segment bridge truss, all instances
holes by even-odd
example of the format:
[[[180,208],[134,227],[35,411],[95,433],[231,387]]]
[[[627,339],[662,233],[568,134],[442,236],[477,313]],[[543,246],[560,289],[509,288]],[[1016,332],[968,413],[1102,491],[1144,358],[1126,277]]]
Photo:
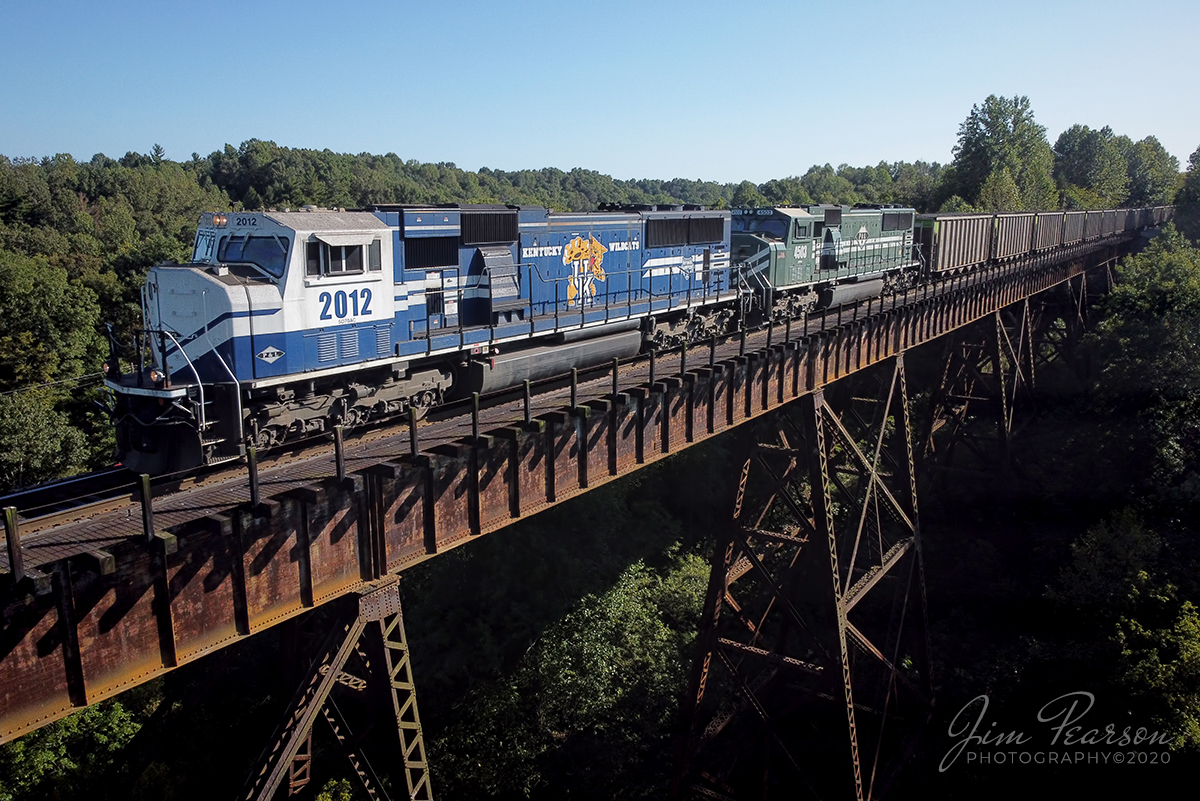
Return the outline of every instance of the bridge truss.
[[[795,776],[806,775],[793,747],[786,744],[789,708],[762,705],[762,695],[797,689],[795,698],[841,697],[846,709],[835,718],[850,729],[853,783],[859,797],[876,797],[893,774],[893,758],[931,704],[928,658],[922,645],[924,612],[912,445],[928,450],[930,439],[913,439],[905,401],[904,351],[982,322],[991,335],[953,345],[934,418],[934,462],[973,434],[963,423],[987,403],[999,403],[997,437],[1011,432],[1011,405],[1033,378],[1037,336],[1069,348],[1073,324],[1038,328],[1029,298],[1068,285],[1083,314],[1088,272],[1104,273],[1132,239],[1131,235],[975,269],[886,298],[869,300],[729,339],[667,367],[663,356],[605,375],[495,407],[486,418],[459,417],[424,435],[425,448],[403,431],[344,451],[336,466],[309,462],[153,499],[21,538],[15,518],[10,521],[7,554],[0,557],[0,743],[323,605],[366,593],[406,568],[751,420],[770,419],[748,464],[741,510],[714,562],[704,653],[691,696],[692,733],[676,788],[698,787],[688,771],[726,733],[738,730],[736,709],[769,709],[761,767],[796,763]],[[286,763],[294,784],[303,773],[305,730],[322,710],[321,687],[347,670],[331,667],[302,706],[309,724],[280,735],[287,743],[268,772]],[[831,404],[838,380],[879,364],[890,377],[872,403]],[[714,698],[708,678],[714,661],[734,680],[733,689]],[[824,564],[825,581],[795,588],[795,575]],[[409,791],[429,793],[428,777],[413,767]],[[366,616],[360,636],[384,619]],[[715,722],[698,727],[716,702]],[[388,645],[372,664],[387,664]],[[709,790],[719,795],[721,768]]]

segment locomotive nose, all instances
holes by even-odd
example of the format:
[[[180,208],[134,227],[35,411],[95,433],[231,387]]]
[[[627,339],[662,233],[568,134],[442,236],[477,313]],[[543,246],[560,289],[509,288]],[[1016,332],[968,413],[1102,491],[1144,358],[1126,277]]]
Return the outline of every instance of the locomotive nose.
[[[732,253],[731,263],[739,266],[743,269],[752,272],[758,271],[769,263],[771,252],[771,242],[765,238],[749,234],[735,234],[731,245]]]

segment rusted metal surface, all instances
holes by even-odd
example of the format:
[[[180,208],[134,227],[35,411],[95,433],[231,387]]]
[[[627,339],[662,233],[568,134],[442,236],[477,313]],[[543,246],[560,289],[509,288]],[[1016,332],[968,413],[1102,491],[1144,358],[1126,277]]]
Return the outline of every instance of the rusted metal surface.
[[[1032,404],[1032,392],[1036,376],[1035,327],[1041,322],[1032,310],[1030,299],[1026,299],[947,336],[940,381],[934,389],[922,434],[922,465],[929,472],[949,469],[957,447],[962,444],[973,456],[969,466],[961,459],[954,469],[983,470],[998,477],[1008,477],[1013,467],[1008,445],[1014,426],[1014,412],[1019,404]],[[991,424],[983,427],[977,423],[987,419]]]
[[[715,549],[685,711],[688,733],[679,755],[671,789],[673,798],[764,797],[792,789],[820,797],[844,797],[850,787],[858,800],[881,797],[932,711],[933,691],[912,442],[903,354],[876,369],[876,391],[858,384],[835,413],[820,388],[759,424],[739,482],[732,524]]]
[[[4,741],[351,591],[388,572],[395,572],[648,464],[923,342],[934,339],[1111,260],[1117,252],[1110,243],[1082,245],[956,276],[881,301],[877,299],[747,335],[744,347],[736,338],[717,344],[711,366],[697,353],[684,377],[661,359],[652,385],[645,363],[622,368],[615,396],[609,375],[578,383],[578,409],[571,408],[565,386],[533,397],[531,425],[524,425],[521,399],[480,411],[481,438],[473,439],[470,413],[421,430],[422,453],[411,458],[406,428],[345,444],[346,481],[337,481],[333,451],[260,470],[261,505],[252,508],[246,480],[225,480],[153,500],[158,535],[146,543],[137,509],[112,511],[20,539],[26,579],[13,583],[5,554],[0,558],[0,741]]]
[[[248,801],[269,801],[287,778],[290,796],[301,790],[309,781],[312,756],[312,725],[323,716],[365,790],[371,799],[386,798],[381,782],[360,750],[346,719],[331,693],[339,684],[358,694],[374,689],[375,702],[366,705],[368,727],[382,709],[391,706],[391,724],[396,727],[407,785],[407,797],[416,801],[432,801],[432,793],[396,579],[390,578],[358,588],[356,604],[342,602],[334,623],[314,655],[305,680],[300,683],[274,735],[258,761],[257,768],[249,778],[241,796]]]

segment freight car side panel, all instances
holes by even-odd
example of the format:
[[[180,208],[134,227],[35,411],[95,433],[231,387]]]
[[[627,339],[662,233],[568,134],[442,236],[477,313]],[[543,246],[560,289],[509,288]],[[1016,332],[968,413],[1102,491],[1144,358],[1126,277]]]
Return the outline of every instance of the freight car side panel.
[[[1041,251],[1056,247],[1062,244],[1064,216],[1063,212],[1041,212],[1037,214],[1033,250]]]
[[[1031,250],[1034,224],[1034,214],[1029,213],[1021,214],[996,214],[995,243],[995,249],[994,258],[1003,260],[1028,254]]]
[[[1084,225],[1086,213],[1081,211],[1073,211],[1064,213],[1064,223],[1063,244],[1073,244],[1082,240],[1084,235]]]
[[[922,222],[931,226],[933,230],[931,263],[933,271],[937,272],[975,265],[987,261],[991,256],[993,229],[993,215],[938,215],[931,217],[923,217]]]

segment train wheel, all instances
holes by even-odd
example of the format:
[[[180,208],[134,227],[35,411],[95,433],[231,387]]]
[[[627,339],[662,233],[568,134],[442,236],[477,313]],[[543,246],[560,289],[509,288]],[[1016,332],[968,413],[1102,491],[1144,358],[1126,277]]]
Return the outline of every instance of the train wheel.
[[[255,433],[252,439],[252,444],[260,450],[266,450],[283,441],[285,435],[283,430],[275,426],[264,426]]]
[[[415,419],[419,420],[424,418],[430,408],[436,404],[437,400],[436,393],[431,389],[420,392],[410,398],[410,410],[414,413]]]

